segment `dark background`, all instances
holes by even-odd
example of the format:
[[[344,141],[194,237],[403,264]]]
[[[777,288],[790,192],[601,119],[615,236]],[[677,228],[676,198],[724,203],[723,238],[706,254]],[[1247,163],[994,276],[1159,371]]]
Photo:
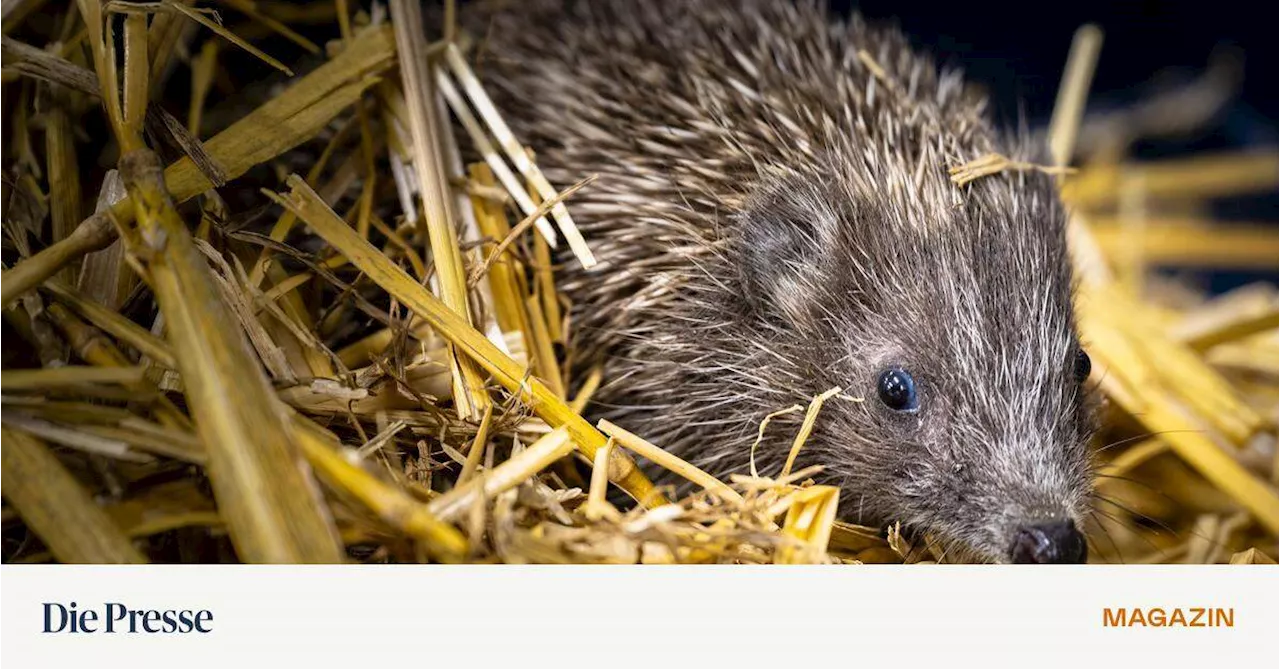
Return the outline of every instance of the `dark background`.
[[[833,0],[832,9],[846,13],[855,7],[870,19],[897,23],[920,49],[930,52],[940,64],[960,65],[971,78],[987,86],[1004,121],[1017,121],[1020,105],[1031,122],[1047,123],[1074,30],[1084,23],[1095,22],[1104,30],[1104,42],[1090,97],[1091,109],[1125,103],[1155,78],[1188,79],[1204,68],[1215,48],[1233,48],[1244,57],[1244,79],[1241,95],[1208,136],[1197,138],[1199,146],[1275,145],[1277,141],[1277,7],[1266,2],[1157,0],[1107,2],[1092,0],[1021,2],[940,3],[908,3],[873,0],[858,2]]]
[[[1089,97],[1089,112],[1113,108],[1150,94],[1154,83],[1187,82],[1203,71],[1216,49],[1229,49],[1243,60],[1243,79],[1239,94],[1208,126],[1187,137],[1139,144],[1133,148],[1138,159],[1170,158],[1195,152],[1238,149],[1277,150],[1278,67],[1277,6],[1269,2],[1154,0],[1104,2],[1097,0],[955,3],[908,3],[879,0],[855,1],[831,0],[831,9],[844,14],[855,8],[870,20],[896,23],[919,48],[933,55],[937,63],[961,67],[971,79],[988,88],[999,121],[1010,126],[1024,119],[1034,128],[1048,124],[1074,30],[1084,23],[1097,23],[1104,31],[1104,41]],[[1259,221],[1274,226],[1280,214],[1276,192],[1215,202],[1215,214],[1227,220]],[[1218,273],[1200,275],[1194,278],[1215,293],[1259,278],[1275,282],[1277,273]]]

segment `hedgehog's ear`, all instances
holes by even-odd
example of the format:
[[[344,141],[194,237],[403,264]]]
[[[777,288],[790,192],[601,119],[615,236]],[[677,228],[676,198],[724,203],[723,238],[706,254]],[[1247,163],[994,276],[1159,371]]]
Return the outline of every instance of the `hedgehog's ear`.
[[[837,246],[842,218],[832,199],[814,184],[789,184],[771,189],[766,195],[754,198],[740,216],[741,248],[739,263],[745,298],[755,311],[767,317],[780,318],[793,322],[805,319],[810,314],[816,301],[833,288],[830,259]]]

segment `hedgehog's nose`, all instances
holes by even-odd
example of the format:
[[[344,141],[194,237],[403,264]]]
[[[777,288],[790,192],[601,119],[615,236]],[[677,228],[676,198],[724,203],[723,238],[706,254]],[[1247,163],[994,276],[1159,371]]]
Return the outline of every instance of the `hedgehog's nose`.
[[[1036,564],[1078,564],[1086,562],[1087,548],[1084,537],[1069,519],[1068,521],[1030,525],[1019,528],[1015,534],[1012,544],[1010,558],[1013,563]]]

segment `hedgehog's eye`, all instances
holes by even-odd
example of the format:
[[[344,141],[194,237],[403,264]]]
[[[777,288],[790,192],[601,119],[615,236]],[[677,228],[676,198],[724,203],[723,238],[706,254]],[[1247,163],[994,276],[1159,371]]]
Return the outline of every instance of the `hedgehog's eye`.
[[[1078,381],[1083,383],[1090,375],[1092,368],[1091,360],[1089,356],[1082,348],[1077,351],[1075,362],[1075,373]]]
[[[877,392],[882,402],[888,407],[896,411],[912,411],[918,407],[918,402],[914,380],[908,372],[899,368],[887,369],[879,375],[877,386]]]

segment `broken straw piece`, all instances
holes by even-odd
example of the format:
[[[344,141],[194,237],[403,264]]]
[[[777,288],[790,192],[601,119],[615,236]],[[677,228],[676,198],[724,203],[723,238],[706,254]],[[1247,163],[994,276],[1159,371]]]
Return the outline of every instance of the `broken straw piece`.
[[[682,477],[711,492],[727,502],[741,504],[744,500],[740,494],[713,476],[677,456],[618,426],[602,418],[597,425],[598,429],[618,445],[644,458],[657,465]]]
[[[537,207],[509,167],[498,154],[495,148],[485,134],[483,129],[444,70],[437,67],[436,74],[437,86],[456,117],[463,126],[475,146],[501,183],[526,216],[535,214]],[[557,234],[545,217],[539,217],[535,223],[539,231],[552,247],[556,247],[558,243]]]
[[[483,478],[473,479],[434,499],[426,505],[428,510],[446,522],[454,520],[473,504],[477,496],[490,499],[525,482],[556,461],[570,454],[575,448],[568,429],[561,427],[549,433],[524,450],[514,454],[499,466],[491,468]]]
[[[550,199],[556,197],[556,190],[529,158],[524,149],[504,121],[454,44],[449,44],[444,52],[451,70],[462,86],[464,91],[514,166],[531,184],[543,198]],[[585,268],[591,268],[596,264],[596,260],[563,204],[557,204],[551,212],[574,253]]]

